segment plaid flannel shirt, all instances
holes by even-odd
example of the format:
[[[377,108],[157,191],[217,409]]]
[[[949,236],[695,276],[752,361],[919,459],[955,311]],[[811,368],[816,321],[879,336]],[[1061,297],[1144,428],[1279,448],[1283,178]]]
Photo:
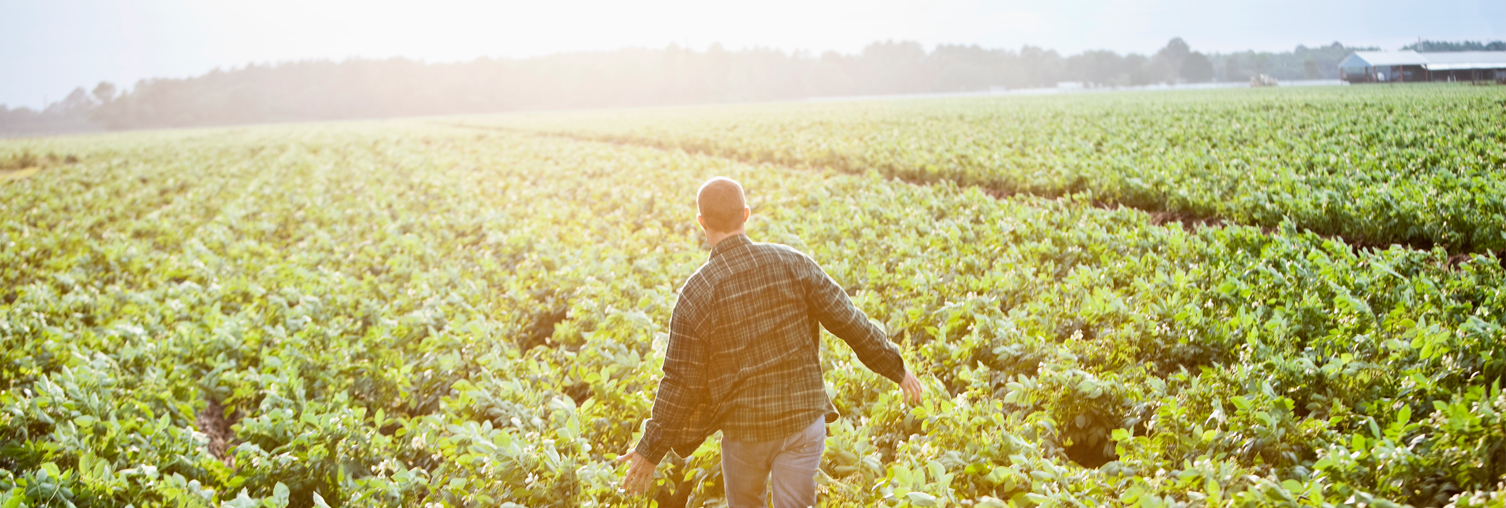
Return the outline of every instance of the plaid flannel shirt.
[[[688,279],[673,310],[663,373],[651,414],[635,452],[655,464],[671,449],[686,457],[719,428],[725,438],[747,441],[766,441],[786,438],[822,416],[830,423],[838,417],[826,391],[819,362],[819,326],[823,325],[853,348],[862,364],[899,384],[907,371],[896,347],[852,303],[843,290],[809,257],[786,245],[752,242],[746,235],[734,235],[716,244],[708,261]]]

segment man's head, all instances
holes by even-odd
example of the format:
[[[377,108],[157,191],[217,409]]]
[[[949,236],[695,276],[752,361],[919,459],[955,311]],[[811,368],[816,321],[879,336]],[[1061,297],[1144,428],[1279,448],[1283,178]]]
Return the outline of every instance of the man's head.
[[[698,215],[696,220],[706,232],[728,233],[742,230],[744,224],[749,216],[750,210],[746,204],[742,187],[738,182],[726,177],[715,177],[704,183],[697,192]]]

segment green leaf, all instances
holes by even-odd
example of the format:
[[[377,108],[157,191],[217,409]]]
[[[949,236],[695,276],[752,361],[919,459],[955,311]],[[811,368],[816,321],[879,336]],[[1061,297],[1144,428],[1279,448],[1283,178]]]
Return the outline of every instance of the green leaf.
[[[934,507],[939,505],[938,499],[932,495],[921,492],[913,491],[906,494],[907,498],[912,505],[920,507]]]
[[[256,508],[258,505],[257,501],[249,497],[247,490],[243,488],[239,493],[236,498],[226,502],[224,506],[231,508]]]
[[[1006,467],[1000,466],[995,466],[984,479],[991,484],[996,485],[1002,483],[1013,476],[1013,471]]]
[[[269,508],[286,508],[289,503],[290,489],[281,482],[277,482],[274,487],[272,496],[264,500],[263,504]]]
[[[976,508],[1008,508],[1009,505],[1004,501],[990,496],[985,495],[975,501],[977,502],[973,506]]]
[[[1083,394],[1087,394],[1091,392],[1097,385],[1092,379],[1086,379],[1077,384],[1076,391]]]

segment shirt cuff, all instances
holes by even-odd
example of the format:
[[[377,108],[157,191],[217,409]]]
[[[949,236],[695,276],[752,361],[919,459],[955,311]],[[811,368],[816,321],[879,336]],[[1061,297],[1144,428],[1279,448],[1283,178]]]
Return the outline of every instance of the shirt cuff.
[[[651,440],[646,434],[634,448],[634,452],[651,463],[657,465],[668,452],[669,448],[661,444],[650,442],[655,440]]]
[[[899,357],[892,365],[893,369],[885,369],[889,372],[880,372],[880,374],[898,384],[903,382],[907,370],[903,358]]]

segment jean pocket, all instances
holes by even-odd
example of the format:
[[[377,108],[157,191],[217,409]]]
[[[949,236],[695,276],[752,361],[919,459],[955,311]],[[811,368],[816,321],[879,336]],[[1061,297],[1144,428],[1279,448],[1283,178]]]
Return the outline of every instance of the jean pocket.
[[[789,443],[786,450],[793,453],[806,454],[820,451],[824,446],[825,437],[824,427],[817,426],[801,434],[796,437],[797,442]]]
[[[799,455],[809,454],[818,451],[823,443],[820,441],[814,441],[806,439],[802,439],[786,448],[786,453],[801,454]]]

